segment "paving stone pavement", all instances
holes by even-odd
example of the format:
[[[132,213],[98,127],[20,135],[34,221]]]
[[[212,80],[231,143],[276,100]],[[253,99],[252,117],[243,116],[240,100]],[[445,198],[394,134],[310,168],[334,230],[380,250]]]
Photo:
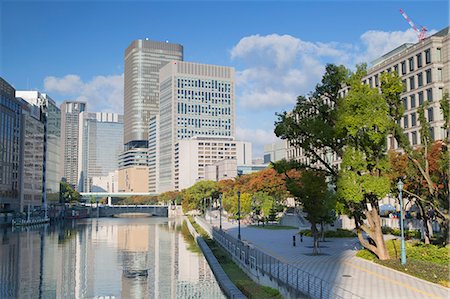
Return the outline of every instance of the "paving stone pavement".
[[[296,234],[296,247],[293,246],[292,237],[297,233],[298,229],[272,230],[250,227],[241,224],[241,239],[250,243],[264,252],[288,264],[296,267],[363,298],[415,299],[430,298],[450,299],[450,289],[414,277],[354,256],[360,247],[358,238],[335,238],[320,243],[320,256],[312,256],[312,238],[304,236],[302,243]],[[223,219],[222,226],[227,233],[237,238],[237,222],[232,223]],[[204,224],[211,226],[219,226],[219,218],[204,219]]]

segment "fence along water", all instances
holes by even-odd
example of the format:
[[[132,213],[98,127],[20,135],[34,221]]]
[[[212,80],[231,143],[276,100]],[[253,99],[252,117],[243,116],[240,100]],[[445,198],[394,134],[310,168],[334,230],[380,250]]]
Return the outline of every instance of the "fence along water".
[[[212,230],[214,240],[225,250],[244,268],[255,276],[268,276],[271,280],[275,280],[279,286],[283,287],[291,294],[295,297],[305,297],[321,299],[342,298],[362,298],[353,293],[304,271],[299,268],[281,261],[269,255],[250,245],[238,240],[224,232],[214,227]]]

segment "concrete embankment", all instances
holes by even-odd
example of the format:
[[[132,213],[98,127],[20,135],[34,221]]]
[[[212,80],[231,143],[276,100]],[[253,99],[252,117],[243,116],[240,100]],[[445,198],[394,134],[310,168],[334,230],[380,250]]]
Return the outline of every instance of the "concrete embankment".
[[[226,274],[222,268],[214,255],[206,243],[200,235],[196,231],[192,225],[189,220],[186,220],[188,228],[191,234],[198,245],[202,251],[220,286],[223,291],[228,298],[232,298],[241,299],[247,298],[233,283]]]

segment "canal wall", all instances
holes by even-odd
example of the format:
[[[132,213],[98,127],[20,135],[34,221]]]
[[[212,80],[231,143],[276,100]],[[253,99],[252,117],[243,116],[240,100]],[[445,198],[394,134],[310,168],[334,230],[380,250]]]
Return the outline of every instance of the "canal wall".
[[[197,232],[188,219],[186,221],[187,225],[190,232],[196,242],[202,251],[219,284],[221,288],[228,298],[232,298],[241,299],[247,298],[233,283],[226,274],[222,268],[214,255],[206,243],[203,239]]]

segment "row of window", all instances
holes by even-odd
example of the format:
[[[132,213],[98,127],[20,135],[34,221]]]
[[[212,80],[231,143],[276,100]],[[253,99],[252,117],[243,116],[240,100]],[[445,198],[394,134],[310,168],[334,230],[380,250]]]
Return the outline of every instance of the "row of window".
[[[408,103],[408,99],[407,97],[403,97],[402,99],[404,110],[407,110],[415,108],[423,104],[424,100],[424,91],[421,91],[417,93],[417,100],[416,98],[416,94],[411,94],[409,97],[409,106]],[[430,88],[426,90],[426,99],[429,103],[433,101],[433,90],[434,89]],[[418,99],[418,104],[417,102]]]
[[[417,86],[418,88],[423,86],[424,84],[423,72],[419,72],[416,76],[410,76],[409,79],[409,89],[410,91],[415,89],[416,87],[416,82],[417,82]],[[432,71],[433,70],[429,69],[425,71],[425,84],[429,84],[432,83]],[[438,67],[437,71],[437,75],[438,77],[437,81],[441,81],[442,79],[442,69]],[[406,80],[403,80],[404,88],[403,92],[407,92]],[[416,79],[417,76],[417,80]]]
[[[412,131],[414,132],[406,133],[405,132],[405,137],[410,141],[412,145],[416,145],[420,143],[419,136],[419,132],[417,131]],[[433,140],[435,140],[435,134],[434,129],[435,128],[431,127],[429,129],[430,134],[430,138]]]
[[[180,114],[189,114],[193,113],[197,115],[215,116],[230,115],[231,115],[231,107],[211,107],[211,105],[206,106],[198,104],[188,105],[190,104],[182,103],[178,103],[177,106],[177,113]]]
[[[392,71],[396,72],[400,76],[405,75],[426,65],[430,64],[432,60],[431,57],[431,49],[426,49],[425,51],[415,55],[393,66],[386,69],[386,72],[390,72]],[[380,79],[379,74],[377,74],[371,77],[364,81],[365,84],[369,84],[372,87],[380,87]],[[436,61],[441,61],[441,49],[437,47],[436,52]],[[427,83],[431,83],[431,69],[429,69],[426,74],[427,78]],[[425,56],[425,65],[423,62],[423,56]],[[438,69],[441,71],[442,75],[442,69]],[[383,70],[380,74],[384,72]]]
[[[186,79],[178,78],[177,81],[177,87],[180,88],[192,87],[203,88],[209,88],[218,90],[224,92],[230,92],[231,86],[232,85],[228,82],[224,82],[216,80],[212,80],[190,79]]]
[[[403,128],[405,128],[406,129],[411,127],[411,128],[416,126],[418,121],[418,114],[414,112],[415,113],[408,114],[403,117]],[[434,120],[434,109],[435,108],[431,107],[427,109],[427,113],[426,114],[428,118],[428,122],[433,122]]]

